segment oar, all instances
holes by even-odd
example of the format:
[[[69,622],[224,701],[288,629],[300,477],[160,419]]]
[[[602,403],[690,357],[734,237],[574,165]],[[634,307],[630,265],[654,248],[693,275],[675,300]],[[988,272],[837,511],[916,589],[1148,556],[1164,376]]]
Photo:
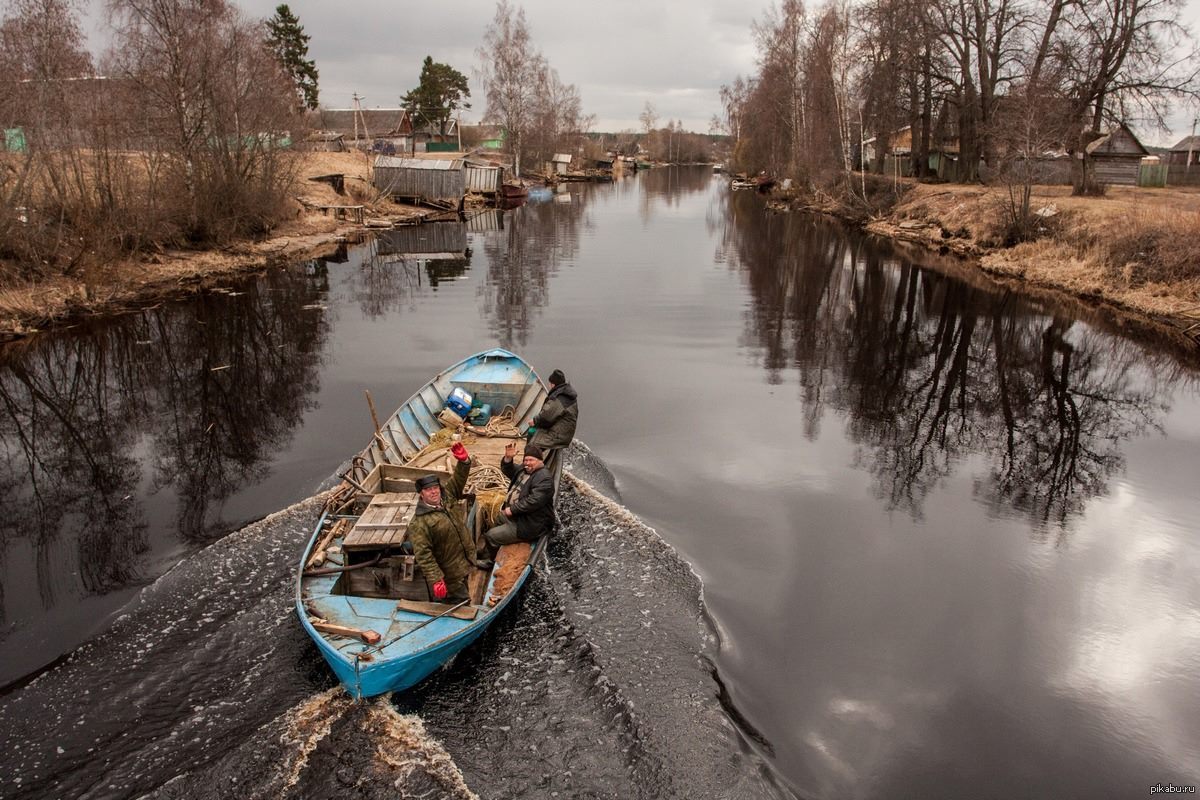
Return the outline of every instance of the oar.
[[[470,598],[467,598],[437,615],[432,617],[409,630],[388,641],[360,651],[360,654],[369,652],[371,650],[380,650],[401,639],[413,633],[431,623],[449,614],[470,602]]]

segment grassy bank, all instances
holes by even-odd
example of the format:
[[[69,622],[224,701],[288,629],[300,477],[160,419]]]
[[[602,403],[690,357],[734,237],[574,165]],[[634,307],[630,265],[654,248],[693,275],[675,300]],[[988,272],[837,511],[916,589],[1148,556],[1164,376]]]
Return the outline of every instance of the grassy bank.
[[[1031,208],[1036,219],[1030,240],[1013,243],[1005,211],[1009,193],[1002,187],[907,184],[893,204],[868,217],[861,214],[861,203],[848,204],[842,209],[828,196],[803,206],[860,222],[867,231],[894,239],[913,242],[936,251],[956,253],[995,277],[1018,280],[1027,286],[1064,292],[1092,304],[1104,305],[1200,344],[1200,189],[1150,189],[1111,186],[1103,197],[1072,197],[1068,186],[1034,186]]]
[[[399,219],[426,215],[424,211],[381,199],[370,183],[370,157],[360,153],[306,153],[300,154],[299,172],[285,211],[262,238],[236,240],[217,249],[160,250],[119,260],[88,264],[69,274],[0,286],[0,339],[12,339],[79,319],[116,313],[230,282],[248,273],[276,263],[313,257],[332,252],[343,238],[360,226],[338,221],[311,208],[315,205],[364,204],[368,218]],[[311,181],[311,177],[336,173],[345,174],[345,195],[338,195],[329,184]]]

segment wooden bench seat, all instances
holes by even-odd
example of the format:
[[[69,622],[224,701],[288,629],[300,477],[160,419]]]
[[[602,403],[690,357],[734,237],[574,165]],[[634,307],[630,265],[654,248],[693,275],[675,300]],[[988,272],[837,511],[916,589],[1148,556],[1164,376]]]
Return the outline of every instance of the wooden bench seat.
[[[408,524],[414,516],[418,495],[411,493],[381,493],[373,496],[368,506],[345,537],[342,545],[344,550],[378,549],[388,547],[397,547],[405,540]]]

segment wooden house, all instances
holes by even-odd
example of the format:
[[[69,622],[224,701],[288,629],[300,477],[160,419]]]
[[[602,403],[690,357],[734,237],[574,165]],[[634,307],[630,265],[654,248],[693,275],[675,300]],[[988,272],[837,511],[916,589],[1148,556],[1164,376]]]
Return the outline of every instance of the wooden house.
[[[1173,166],[1192,167],[1194,172],[1200,161],[1200,135],[1191,135],[1183,139],[1171,148],[1166,157],[1167,163]]]
[[[1103,184],[1136,186],[1138,183],[1141,160],[1150,154],[1126,124],[1121,123],[1114,129],[1103,134],[1088,144],[1085,149],[1092,163],[1093,173],[1096,181]]]
[[[364,108],[360,109],[320,109],[310,115],[309,123],[313,129],[332,134],[341,134],[346,146],[357,149],[402,154],[410,151],[413,143],[413,126],[407,111],[402,108]]]

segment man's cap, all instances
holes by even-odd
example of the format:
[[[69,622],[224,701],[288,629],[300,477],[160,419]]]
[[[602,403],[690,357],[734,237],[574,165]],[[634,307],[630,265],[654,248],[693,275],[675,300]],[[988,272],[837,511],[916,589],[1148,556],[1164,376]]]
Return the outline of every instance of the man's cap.
[[[555,369],[549,376],[549,382],[554,385],[560,385],[566,382],[564,373],[559,369]]]
[[[437,485],[440,483],[436,475],[425,475],[415,480],[416,489],[420,491],[431,486]]]
[[[531,443],[525,445],[524,452],[524,456],[531,456],[540,460],[543,459],[543,450],[538,446]]]

